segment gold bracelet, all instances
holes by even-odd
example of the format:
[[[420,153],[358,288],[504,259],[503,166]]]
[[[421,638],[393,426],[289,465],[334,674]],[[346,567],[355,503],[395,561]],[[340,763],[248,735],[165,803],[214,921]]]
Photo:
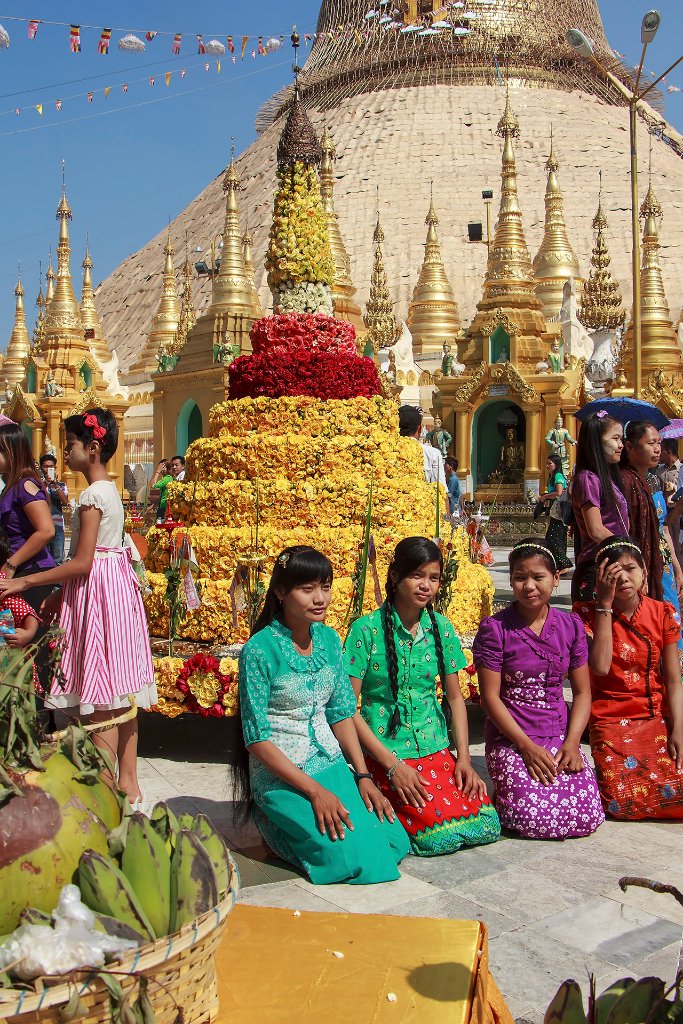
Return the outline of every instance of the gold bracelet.
[[[598,613],[610,615],[614,614],[612,608],[605,608],[596,606],[596,613]]]

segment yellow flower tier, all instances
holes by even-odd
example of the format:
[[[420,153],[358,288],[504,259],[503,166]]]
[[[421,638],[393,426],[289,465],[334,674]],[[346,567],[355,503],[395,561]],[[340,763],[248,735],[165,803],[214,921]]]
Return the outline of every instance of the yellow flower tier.
[[[399,437],[396,403],[381,398],[323,401],[306,397],[247,398],[216,405],[210,416],[210,436],[194,442],[188,450],[186,482],[169,486],[169,504],[174,517],[185,524],[200,568],[201,608],[189,612],[180,632],[185,639],[208,642],[236,642],[246,640],[249,628],[236,602],[237,626],[233,624],[233,602],[230,591],[236,568],[254,549],[258,490],[259,553],[265,557],[266,582],[277,554],[289,544],[311,544],[325,553],[334,565],[335,579],[328,623],[342,633],[368,502],[369,482],[373,479],[372,533],[376,547],[378,576],[383,586],[392,552],[399,540],[412,535],[434,536],[436,521],[436,487],[424,482],[422,453],[413,440]],[[486,570],[469,562],[469,541],[461,529],[453,535],[460,568],[449,615],[460,633],[475,632],[481,617],[491,613],[493,586]],[[149,534],[148,570],[152,590],[145,600],[152,634],[164,635],[168,628],[164,575],[167,534],[154,528]],[[374,582],[368,571],[364,608],[375,608]],[[439,500],[442,513],[447,510],[446,492],[441,487]]]

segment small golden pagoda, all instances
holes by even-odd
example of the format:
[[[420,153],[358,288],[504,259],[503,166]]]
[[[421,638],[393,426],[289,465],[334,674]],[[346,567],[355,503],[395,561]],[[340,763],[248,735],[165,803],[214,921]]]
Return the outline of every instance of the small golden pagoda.
[[[365,354],[376,357],[381,349],[389,348],[394,344],[399,336],[400,330],[394,314],[394,304],[390,298],[387,277],[383,260],[382,245],[385,238],[378,211],[376,224],[373,235],[373,242],[375,248],[369,298],[363,318],[363,322],[367,330],[365,337]]]
[[[578,315],[581,322],[586,328],[594,330],[615,330],[623,325],[625,318],[622,295],[618,283],[613,279],[610,267],[611,259],[605,237],[605,233],[608,223],[602,207],[602,176],[601,178],[598,206],[592,225],[596,235],[591,257],[592,269],[584,289]]]
[[[93,264],[88,247],[86,243],[86,253],[82,264],[83,274],[82,292],[80,308],[82,325],[90,344],[91,351],[101,368],[111,361],[111,354],[108,347],[93,295],[92,274]]]
[[[246,273],[249,281],[254,309],[258,311],[259,316],[263,315],[260,299],[255,282],[255,269],[253,261],[252,248],[253,240],[248,224],[247,229],[244,234],[242,239],[242,243],[244,262]]]
[[[52,264],[52,251],[50,247],[48,268],[46,272],[46,294],[45,298],[46,306],[46,310],[54,296],[55,286],[55,276]]]
[[[659,256],[660,249],[659,228],[663,215],[662,207],[656,195],[650,178],[649,187],[640,210],[640,216],[644,222],[642,242],[641,279],[641,352],[643,381],[656,372],[681,376],[683,370],[681,349],[670,311],[663,282]],[[633,369],[633,321],[632,316],[625,335],[623,364],[627,380],[631,384]]]
[[[548,173],[545,200],[545,220],[544,233],[540,248],[532,264],[534,277],[536,281],[536,293],[543,305],[543,313],[547,321],[551,321],[559,315],[563,302],[563,289],[567,280],[574,279],[578,293],[583,286],[578,259],[569,241],[564,216],[564,198],[557,179],[559,164],[554,148],[554,142],[551,134],[551,144],[550,153],[545,166]]]
[[[356,290],[351,277],[351,263],[343,241],[339,226],[339,218],[334,206],[334,165],[336,158],[336,147],[326,126],[320,140],[322,152],[319,176],[322,202],[327,218],[330,245],[335,265],[335,277],[332,289],[334,315],[353,324],[359,332],[363,328],[363,320],[360,307],[354,298]]]
[[[186,246],[185,260],[183,270],[183,287],[181,299],[180,314],[173,353],[174,355],[179,353],[185,345],[189,334],[196,324],[197,317],[192,294],[192,268]]]
[[[43,338],[46,301],[42,288],[42,266],[39,281],[39,292],[34,306],[38,309],[32,337],[32,353],[37,354],[40,350]]]
[[[212,267],[212,296],[210,305],[188,332],[183,346],[161,371],[153,374],[154,436],[155,457],[169,456],[175,452],[183,455],[190,442],[200,436],[208,425],[209,411],[215,403],[224,400],[228,389],[227,367],[238,354],[251,351],[250,332],[253,321],[262,315],[259,300],[244,256],[237,197],[242,188],[235,163],[232,157],[222,182],[226,205],[219,271]]]
[[[24,384],[27,376],[27,364],[31,349],[31,341],[27,330],[24,306],[24,290],[19,275],[14,293],[16,297],[14,323],[2,367],[5,389],[8,383],[10,387]]]
[[[138,360],[131,369],[128,379],[132,386],[151,381],[151,375],[158,370],[160,354],[170,353],[174,348],[180,315],[180,308],[174,266],[174,250],[169,232],[164,249],[164,263],[162,283],[162,292],[157,310],[153,318],[146,344]]]
[[[432,190],[429,210],[425,222],[428,227],[424,259],[408,311],[407,324],[412,336],[414,357],[433,353],[440,357],[445,340],[452,343],[460,333],[462,326],[452,287],[445,272],[436,228],[439,222],[435,209]]]

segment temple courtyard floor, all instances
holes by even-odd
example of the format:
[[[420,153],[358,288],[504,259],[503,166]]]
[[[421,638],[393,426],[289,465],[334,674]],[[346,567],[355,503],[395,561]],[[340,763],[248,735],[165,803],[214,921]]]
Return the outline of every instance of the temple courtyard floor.
[[[265,850],[254,827],[235,826],[228,765],[237,723],[186,717],[173,721],[143,715],[141,721],[141,780],[149,798],[167,800],[175,811],[203,811],[221,828],[240,866],[242,885],[240,900],[248,904],[311,912],[322,911],[482,920],[489,928],[490,968],[516,1020],[542,1024],[545,1009],[562,981],[573,976],[587,993],[588,974],[596,975],[598,992],[620,977],[654,975],[673,982],[681,950],[683,908],[673,898],[634,888],[623,895],[617,881],[624,875],[645,876],[683,888],[683,823],[606,823],[590,838],[560,842],[528,841],[509,836],[495,844],[432,859],[406,858],[399,881],[371,886],[314,886]],[[471,750],[476,768],[487,780],[483,741],[483,715],[478,707],[470,707]],[[498,549],[492,571],[499,601],[510,599],[505,550]],[[569,607],[569,581],[562,580],[557,605]]]

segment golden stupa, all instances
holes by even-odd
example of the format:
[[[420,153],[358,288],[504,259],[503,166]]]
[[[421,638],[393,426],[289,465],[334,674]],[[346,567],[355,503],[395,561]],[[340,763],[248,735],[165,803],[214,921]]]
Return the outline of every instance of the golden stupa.
[[[14,324],[2,365],[2,370],[5,386],[5,392],[16,385],[24,382],[26,377],[28,360],[31,349],[31,341],[27,330],[24,303],[24,290],[19,275],[14,292],[16,298]]]
[[[547,321],[553,320],[561,311],[566,281],[573,280],[578,290],[583,286],[578,259],[569,241],[564,214],[564,198],[558,182],[559,161],[555,152],[553,136],[551,132],[551,150],[545,166],[548,173],[545,198],[545,216],[544,233],[541,245],[533,261],[533,275],[536,282],[536,293],[543,305],[543,313]]]
[[[336,149],[332,138],[326,126],[320,140],[322,155],[320,166],[320,188],[323,207],[327,216],[327,223],[331,248],[336,272],[332,290],[333,307],[335,316],[352,323],[358,330],[362,330],[363,324],[361,309],[355,299],[356,289],[351,277],[351,263],[339,227],[339,218],[334,206],[334,165],[336,158]]]
[[[462,326],[454,293],[444,267],[440,245],[436,229],[439,222],[432,193],[429,210],[425,222],[428,227],[424,259],[408,310],[407,325],[412,335],[414,355],[418,358],[424,354],[436,353],[440,356],[444,342],[452,343],[459,334]]]

